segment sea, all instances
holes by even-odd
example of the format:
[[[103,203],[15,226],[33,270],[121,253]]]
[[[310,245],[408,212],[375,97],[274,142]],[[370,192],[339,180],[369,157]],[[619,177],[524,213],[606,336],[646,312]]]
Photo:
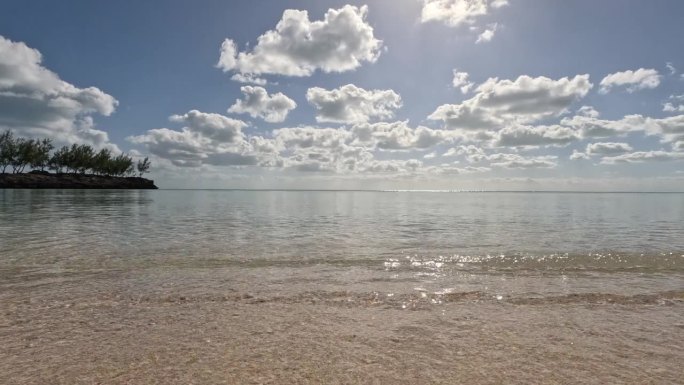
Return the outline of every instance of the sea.
[[[0,190],[0,346],[0,384],[190,383],[684,383],[684,193],[501,192],[411,191],[146,190]]]

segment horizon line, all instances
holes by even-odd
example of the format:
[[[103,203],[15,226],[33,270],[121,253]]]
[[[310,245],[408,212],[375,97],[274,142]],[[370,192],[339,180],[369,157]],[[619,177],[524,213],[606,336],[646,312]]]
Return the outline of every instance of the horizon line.
[[[271,191],[276,192],[368,192],[391,193],[402,193],[406,192],[411,193],[581,193],[586,194],[599,193],[652,194],[684,194],[684,191],[611,191],[573,190],[473,190],[439,189],[298,189],[276,188],[159,188],[159,190],[172,191],[244,191],[267,192]]]

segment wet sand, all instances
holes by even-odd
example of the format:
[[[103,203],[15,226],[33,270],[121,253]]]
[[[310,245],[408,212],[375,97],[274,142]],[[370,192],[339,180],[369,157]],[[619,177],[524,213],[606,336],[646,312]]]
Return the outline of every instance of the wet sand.
[[[0,384],[406,384],[587,383],[675,384],[684,382],[684,291],[671,291],[647,295],[583,294],[536,298],[498,298],[485,292],[450,293],[446,295],[420,292],[403,294],[323,290],[294,293],[260,292],[227,285],[213,285],[204,291],[199,283],[189,291],[171,275],[156,274],[155,290],[140,290],[151,277],[138,273],[100,273],[69,275],[63,273],[38,279],[7,281],[0,291],[0,342]]]

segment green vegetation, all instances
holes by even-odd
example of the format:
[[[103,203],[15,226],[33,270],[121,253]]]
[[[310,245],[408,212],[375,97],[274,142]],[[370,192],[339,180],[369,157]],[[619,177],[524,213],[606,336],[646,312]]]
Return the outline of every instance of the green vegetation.
[[[0,173],[6,173],[9,168],[15,174],[24,172],[27,168],[43,171],[47,168],[58,173],[78,173],[83,174],[90,173],[98,175],[117,176],[133,176],[137,170],[139,176],[149,172],[150,162],[148,158],[138,161],[136,166],[132,158],[125,154],[113,155],[109,149],[103,149],[97,152],[90,145],[78,145],[64,146],[51,153],[54,148],[51,139],[34,140],[36,139],[15,138],[12,132],[8,130],[0,135]]]

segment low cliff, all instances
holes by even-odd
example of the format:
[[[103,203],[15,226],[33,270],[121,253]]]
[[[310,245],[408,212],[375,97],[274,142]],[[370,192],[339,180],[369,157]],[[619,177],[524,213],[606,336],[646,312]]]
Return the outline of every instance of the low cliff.
[[[35,189],[157,189],[152,180],[139,177],[117,177],[82,174],[52,174],[45,172],[29,172],[31,173],[13,174],[0,174],[0,188]]]

